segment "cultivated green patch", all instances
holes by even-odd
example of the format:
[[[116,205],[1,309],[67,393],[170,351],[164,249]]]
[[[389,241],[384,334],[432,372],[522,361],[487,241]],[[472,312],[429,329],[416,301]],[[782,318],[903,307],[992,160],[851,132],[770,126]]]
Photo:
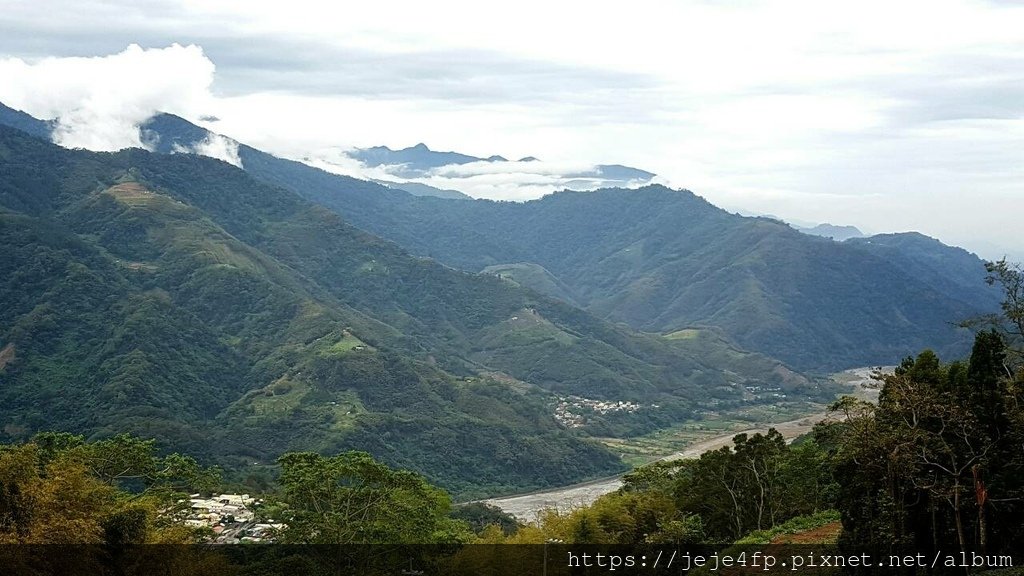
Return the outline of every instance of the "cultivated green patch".
[[[700,335],[700,330],[696,329],[685,329],[666,334],[665,337],[671,340],[690,340],[698,338]]]
[[[320,355],[330,357],[343,355],[353,351],[373,350],[367,344],[350,333],[346,329],[342,334],[341,338],[323,348],[322,342],[318,347]],[[328,335],[324,340],[331,339]]]

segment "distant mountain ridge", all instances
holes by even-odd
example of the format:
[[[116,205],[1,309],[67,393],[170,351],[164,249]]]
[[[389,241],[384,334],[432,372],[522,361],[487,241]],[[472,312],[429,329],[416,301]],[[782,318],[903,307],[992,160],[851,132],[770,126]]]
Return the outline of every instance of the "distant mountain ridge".
[[[436,188],[428,185],[416,182],[397,182],[385,180],[375,180],[372,181],[387,187],[404,191],[415,196],[431,196],[441,198],[465,200],[471,199],[471,197],[456,190]]]
[[[853,238],[860,238],[866,235],[854,226],[823,223],[812,227],[806,227],[794,226],[794,228],[801,232],[812,235],[830,238],[837,241],[842,241]]]
[[[978,283],[978,266],[980,259],[974,254],[962,248],[948,246],[936,239],[917,232],[880,234],[872,236],[848,239],[843,243],[860,248],[885,258],[931,286],[941,286],[944,292],[957,295],[962,301],[970,301],[977,291]],[[986,290],[991,296],[995,295],[995,290]]]
[[[9,126],[35,136],[49,140],[52,135],[54,123],[38,119],[22,111],[14,109],[0,103],[0,125],[4,125]]]
[[[966,353],[970,337],[952,326],[961,319],[998,309],[998,292],[984,284],[983,262],[974,255],[938,243],[895,242],[891,245],[838,242],[802,234],[778,220],[731,215],[688,191],[651,186],[635,190],[608,189],[585,193],[562,192],[524,203],[477,201],[454,202],[412,195],[356,179],[331,174],[239,145],[239,156],[247,172],[333,210],[361,228],[391,240],[415,254],[432,257],[451,266],[474,272],[493,266],[537,266],[547,274],[524,274],[514,280],[529,286],[531,277],[567,289],[575,303],[602,317],[648,331],[671,332],[693,325],[717,326],[740,345],[784,360],[797,368],[819,370],[891,363],[923,347],[933,347],[946,357]],[[160,114],[145,126],[166,138],[197,138],[206,132],[179,118]]]
[[[349,152],[349,156],[371,167],[386,165],[401,165],[413,175],[421,173],[430,169],[450,165],[458,165],[481,161],[485,162],[508,161],[500,156],[492,156],[488,158],[481,158],[455,152],[434,151],[429,149],[426,144],[420,143],[413,146],[397,150],[393,150],[386,146],[379,146],[363,149],[356,149]]]
[[[638,329],[668,332],[695,324],[718,326],[742,346],[769,354],[802,369],[829,369],[893,362],[918,349],[931,346],[948,357],[966,353],[971,337],[952,326],[962,319],[998,308],[998,292],[984,284],[983,262],[975,256],[947,261],[938,256],[932,262],[955,262],[956,269],[938,274],[975,279],[968,290],[935,280],[935,273],[917,277],[897,257],[901,246],[882,252],[803,234],[774,219],[733,216],[689,192],[654,186],[640,189],[558,193],[525,203],[479,201],[454,203],[390,194],[375,194],[346,178],[318,177],[299,186],[300,177],[314,176],[310,168],[268,159],[256,174],[335,210],[360,227],[393,240],[414,253],[430,256],[455,267],[473,271],[513,263],[536,263],[572,291],[574,301],[602,317],[625,322]],[[934,242],[929,249],[962,251]]]
[[[429,149],[426,144],[420,143],[411,147],[395,150],[385,146],[379,146],[363,149],[355,149],[347,152],[348,156],[361,162],[370,167],[391,166],[397,175],[410,178],[420,177],[428,174],[430,170],[447,166],[468,164],[476,162],[501,163],[510,161],[499,155],[482,158],[455,152],[442,152]],[[618,184],[625,185],[631,182],[647,182],[654,178],[656,174],[635,168],[619,165],[597,165],[591,170],[572,172],[562,175],[567,178],[591,178],[600,177],[607,181],[605,185],[612,186]],[[537,158],[530,156],[518,160],[518,162],[540,162]]]
[[[409,188],[415,195],[436,195],[442,197],[452,197],[450,193],[436,194],[433,189],[458,190],[465,194],[480,197],[491,197],[495,195],[506,198],[519,198],[521,188],[525,187],[529,194],[535,194],[537,186],[546,187],[552,191],[563,189],[587,191],[605,187],[635,187],[653,182],[657,178],[654,173],[623,165],[607,164],[585,167],[546,163],[530,155],[514,162],[501,155],[478,157],[456,152],[431,150],[427,145],[420,143],[411,147],[394,150],[386,146],[318,153],[313,155],[312,163],[324,166],[336,165],[339,172],[350,173],[343,162],[333,155],[339,155],[355,161],[369,174],[386,174],[373,178],[394,181],[394,186],[401,187],[406,184],[425,185],[431,188]]]
[[[655,186],[634,190],[604,190],[587,193],[559,193],[521,204],[478,202],[448,206],[420,199],[371,210],[337,194],[321,194],[315,200],[348,215],[358,225],[395,240],[415,253],[427,254],[469,271],[512,262],[535,262],[571,289],[578,303],[601,316],[645,330],[666,332],[691,324],[717,325],[744,347],[762,351],[804,369],[827,369],[892,362],[923,347],[933,347],[951,357],[967,352],[970,336],[953,328],[952,323],[998,307],[998,292],[985,285],[983,261],[973,255],[949,260],[937,255],[931,262],[953,265],[945,274],[970,281],[968,289],[934,280],[935,273],[917,276],[897,258],[900,247],[886,253],[802,234],[775,220],[734,216],[689,193]],[[966,252],[935,242],[929,250]],[[459,236],[475,238],[470,242],[456,242]]]

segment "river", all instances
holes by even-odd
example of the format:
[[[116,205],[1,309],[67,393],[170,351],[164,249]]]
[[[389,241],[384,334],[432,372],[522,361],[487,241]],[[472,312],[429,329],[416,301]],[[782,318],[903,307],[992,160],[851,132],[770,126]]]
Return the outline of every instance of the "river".
[[[536,521],[541,511],[551,509],[566,511],[593,503],[598,497],[616,490],[622,485],[622,475],[551,489],[526,494],[483,500],[486,504],[495,506],[523,521],[529,522]],[[759,427],[729,433],[699,441],[687,446],[685,450],[674,453],[661,459],[663,461],[698,457],[705,452],[731,445],[733,436],[742,433],[765,433],[771,428],[776,428],[788,441],[810,432],[814,425],[826,417],[826,412],[819,412],[786,422],[763,425]],[[843,377],[841,381],[856,387],[853,395],[877,402],[877,387],[873,385],[869,374],[877,368],[857,368],[840,373],[836,377]]]

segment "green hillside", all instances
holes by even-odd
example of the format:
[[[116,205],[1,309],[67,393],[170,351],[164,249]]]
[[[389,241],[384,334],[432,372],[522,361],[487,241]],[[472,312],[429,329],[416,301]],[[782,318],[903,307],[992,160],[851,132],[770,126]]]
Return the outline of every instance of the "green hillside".
[[[801,369],[824,370],[895,362],[914,350],[929,347],[953,357],[967,353],[971,335],[952,326],[958,321],[991,310],[999,303],[996,291],[985,285],[983,262],[974,255],[920,235],[892,235],[838,242],[801,233],[774,219],[744,217],[723,211],[690,192],[652,185],[638,190],[607,189],[594,192],[561,192],[531,202],[453,201],[411,195],[351,178],[333,175],[294,161],[283,160],[243,145],[238,150],[245,169],[258,178],[286,188],[335,211],[360,228],[392,240],[411,252],[469,271],[501,269],[514,282],[580,305],[601,317],[647,331],[670,332],[695,324],[719,327],[740,345],[781,359]],[[160,146],[198,141],[208,133],[175,116],[157,115],[145,128],[165,136]]]
[[[335,214],[220,161],[189,155],[163,155],[128,149],[114,154],[66,150],[0,127],[0,297],[0,434],[14,441],[41,429],[65,429],[103,436],[120,430],[159,438],[166,444],[237,466],[266,465],[269,457],[292,449],[365,449],[392,465],[417,470],[458,493],[474,494],[559,484],[621,470],[623,464],[608,451],[587,439],[587,428],[567,429],[552,416],[557,395],[637,402],[657,407],[601,421],[602,430],[645,431],[690,417],[703,405],[741,405],[743,385],[775,379],[780,363],[747,352],[736,366],[715,366],[701,350],[617,326],[493,276],[468,274],[407,254],[396,245],[353,228]],[[802,377],[796,384],[802,397],[825,394]]]
[[[985,285],[983,261],[974,256],[934,241],[928,257],[908,266],[918,255],[895,248],[883,250],[804,235],[777,221],[728,214],[689,192],[654,186],[638,190],[602,190],[590,193],[564,192],[521,204],[481,201],[455,203],[426,198],[396,198],[339,192],[338,186],[327,191],[306,187],[301,193],[335,210],[361,227],[392,239],[410,250],[467,270],[482,270],[506,262],[524,262],[543,267],[552,277],[518,274],[518,282],[547,293],[552,282],[565,286],[578,304],[599,316],[647,331],[669,332],[695,324],[717,326],[743,347],[769,354],[802,369],[821,370],[894,362],[915,348],[930,347],[951,355],[965,354],[971,336],[951,324],[993,308],[998,300],[994,290]],[[458,243],[462,235],[473,240]],[[948,252],[963,253],[946,259]]]
[[[495,275],[518,285],[530,288],[540,293],[565,302],[576,305],[577,303],[570,288],[541,266],[533,263],[526,262],[522,263],[505,264],[489,266],[483,269],[483,273]]]

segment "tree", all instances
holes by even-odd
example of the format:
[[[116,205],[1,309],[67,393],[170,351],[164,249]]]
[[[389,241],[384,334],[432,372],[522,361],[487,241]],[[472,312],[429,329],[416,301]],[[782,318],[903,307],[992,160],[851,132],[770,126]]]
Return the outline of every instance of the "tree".
[[[780,512],[782,491],[779,485],[783,460],[782,455],[787,452],[785,440],[777,430],[772,427],[766,435],[756,434],[748,438],[746,434],[737,435],[734,439],[734,452],[744,474],[753,505],[754,519],[754,528],[759,530],[775,525]]]
[[[991,552],[1010,550],[1021,535],[1020,517],[1024,487],[1020,442],[1022,431],[1019,415],[1020,393],[1012,387],[1005,368],[1002,336],[993,330],[977,334],[969,363],[941,364],[932,352],[924,351],[915,359],[907,359],[893,374],[885,376],[877,408],[873,408],[849,399],[836,406],[846,411],[846,419],[830,426],[842,432],[827,435],[838,447],[833,462],[834,477],[841,487],[837,501],[845,528],[840,543],[849,553],[870,549],[900,553],[948,550]]]
[[[515,517],[494,506],[479,502],[475,502],[458,506],[451,514],[453,518],[467,522],[470,527],[475,533],[480,534],[490,528],[495,527],[505,535],[514,534],[520,527]]]
[[[352,451],[329,457],[309,452],[284,454],[278,461],[282,467],[281,482],[288,508],[286,521],[288,525],[282,536],[282,542],[301,543],[434,543],[467,541],[471,534],[466,524],[449,517],[451,505],[450,498],[445,492],[428,484],[422,476],[408,471],[392,469],[376,461],[368,453]]]
[[[1003,290],[1004,299],[1001,305],[1003,314],[1000,323],[1008,334],[1013,337],[1017,342],[1024,337],[1024,270],[1021,265],[1008,263],[1005,258],[999,261],[986,263],[986,270],[988,274],[985,281],[991,285],[999,284]]]
[[[675,489],[681,513],[699,516],[707,537],[716,541],[734,541],[751,531],[765,529],[798,515],[815,511],[820,499],[816,495],[809,497],[804,491],[829,484],[826,477],[805,478],[818,475],[815,471],[797,470],[797,463],[817,461],[819,448],[812,443],[795,452],[776,429],[771,429],[765,434],[739,434],[733,438],[733,446],[703,453],[698,460],[681,465],[675,477]]]
[[[193,531],[177,522],[176,509],[182,495],[173,492],[173,477],[168,475],[172,466],[162,466],[169,460],[175,464],[194,461],[177,455],[162,459],[151,454],[152,443],[127,436],[88,444],[82,437],[63,433],[42,433],[26,444],[0,446],[0,543],[103,543],[116,546],[145,543],[182,543],[194,541]],[[123,490],[119,481],[139,471],[152,471],[143,489],[138,491]]]

